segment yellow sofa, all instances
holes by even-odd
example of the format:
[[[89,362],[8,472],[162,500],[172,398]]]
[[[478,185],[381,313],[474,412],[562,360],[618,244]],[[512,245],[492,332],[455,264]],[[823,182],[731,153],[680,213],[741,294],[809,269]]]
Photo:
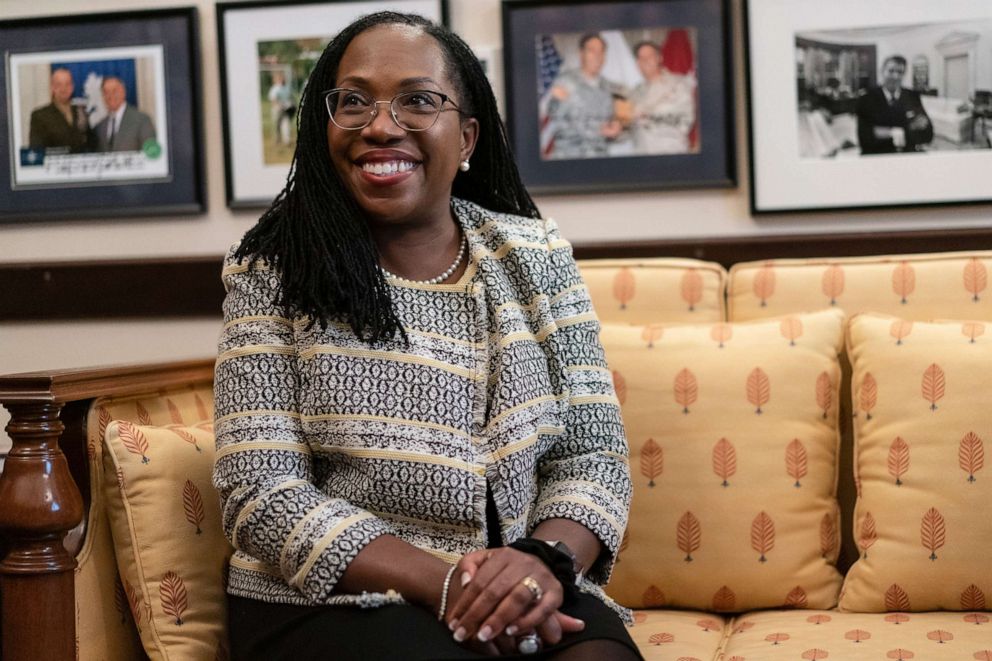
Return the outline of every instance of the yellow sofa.
[[[992,517],[987,516],[992,477],[982,455],[992,434],[992,414],[973,402],[992,364],[992,334],[983,331],[992,314],[986,276],[992,252],[750,262],[731,267],[687,259],[593,260],[580,263],[603,326],[603,337],[628,430],[635,487],[631,521],[608,592],[635,610],[632,634],[647,659],[717,661],[832,659],[992,660],[992,569],[982,561],[992,540]],[[0,518],[7,555],[0,569],[3,653],[6,659],[205,659],[226,658],[223,619],[223,567],[230,550],[218,535],[216,497],[209,492],[212,362],[208,361],[0,377],[0,400],[11,412],[12,451],[0,480]],[[905,509],[913,528],[895,522]]]

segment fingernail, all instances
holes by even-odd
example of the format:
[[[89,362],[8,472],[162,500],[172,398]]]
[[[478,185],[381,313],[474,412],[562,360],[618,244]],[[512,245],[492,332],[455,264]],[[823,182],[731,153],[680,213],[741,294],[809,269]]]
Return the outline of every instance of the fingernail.
[[[465,587],[471,580],[471,575],[467,572],[463,572],[460,579],[461,583],[461,587]]]
[[[450,631],[453,631],[457,628],[458,624],[458,619],[453,619],[448,623],[448,627]]]
[[[487,642],[492,635],[492,630],[490,626],[486,625],[477,633],[477,638],[482,642]]]
[[[459,627],[455,632],[453,636],[454,640],[459,643],[464,641],[466,637],[467,632],[463,627]]]
[[[511,625],[507,627],[505,631],[506,635],[511,636],[515,635],[518,631],[518,627],[514,625]]]
[[[583,629],[584,628],[586,623],[585,622],[584,620],[577,620]]]

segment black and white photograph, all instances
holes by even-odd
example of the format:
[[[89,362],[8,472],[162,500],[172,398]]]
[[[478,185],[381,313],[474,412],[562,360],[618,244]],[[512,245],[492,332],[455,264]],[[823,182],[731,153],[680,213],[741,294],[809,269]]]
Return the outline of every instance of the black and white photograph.
[[[729,0],[630,0],[622,2],[598,2],[591,0],[503,0],[503,13],[507,124],[523,178],[532,191],[543,193],[585,193],[622,190],[736,186],[732,50]]]
[[[0,217],[3,222],[68,217],[101,217],[143,214],[202,213],[206,206],[201,107],[198,14],[194,7],[39,17],[0,21],[0,102],[0,154]]]
[[[992,99],[992,57],[979,57],[980,53],[992,53],[992,19],[978,22],[944,22],[797,33],[796,38],[799,148],[802,158],[838,158],[884,154],[910,154],[992,148]]]
[[[264,0],[260,2],[223,2],[217,4],[217,18],[225,156],[227,205],[237,208],[265,208],[284,186],[296,146],[296,114],[307,79],[324,47],[339,30],[360,16],[385,9],[418,14],[442,24],[446,16],[446,0]]]
[[[12,128],[11,142],[18,149],[13,172],[13,188],[143,179],[163,179],[169,176],[168,142],[163,71],[162,46],[135,47],[17,54],[10,56]]]
[[[746,0],[744,5],[751,196],[751,209],[754,214],[887,207],[979,203],[992,199],[988,176],[992,168],[992,4],[986,0],[904,0],[895,14],[888,0],[837,0],[828,4],[812,0]]]
[[[538,36],[537,54],[541,158],[547,160],[646,155],[699,153],[699,141],[696,68],[696,32],[692,27],[659,26],[627,30],[608,30]]]

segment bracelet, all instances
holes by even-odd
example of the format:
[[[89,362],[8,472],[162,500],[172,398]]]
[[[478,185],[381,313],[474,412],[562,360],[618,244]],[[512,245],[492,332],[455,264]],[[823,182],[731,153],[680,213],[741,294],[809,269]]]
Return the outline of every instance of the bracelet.
[[[457,565],[452,565],[447,572],[442,587],[441,598],[438,616],[439,621],[443,621],[446,610],[449,589],[452,577],[456,569]]]

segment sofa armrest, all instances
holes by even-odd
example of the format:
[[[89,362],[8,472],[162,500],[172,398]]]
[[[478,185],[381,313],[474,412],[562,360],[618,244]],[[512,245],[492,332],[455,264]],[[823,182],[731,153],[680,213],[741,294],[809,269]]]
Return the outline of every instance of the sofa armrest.
[[[186,384],[209,382],[213,377],[213,358],[170,363],[46,371],[0,376],[0,402],[12,416],[6,429],[13,443],[0,476],[0,546],[4,557],[0,564],[0,657],[13,661],[46,658],[71,659],[76,657],[74,576],[76,543],[66,544],[66,536],[72,529],[74,541],[85,536],[85,530],[74,531],[84,519],[89,491],[86,446],[86,419],[93,399],[108,395],[123,396]]]

